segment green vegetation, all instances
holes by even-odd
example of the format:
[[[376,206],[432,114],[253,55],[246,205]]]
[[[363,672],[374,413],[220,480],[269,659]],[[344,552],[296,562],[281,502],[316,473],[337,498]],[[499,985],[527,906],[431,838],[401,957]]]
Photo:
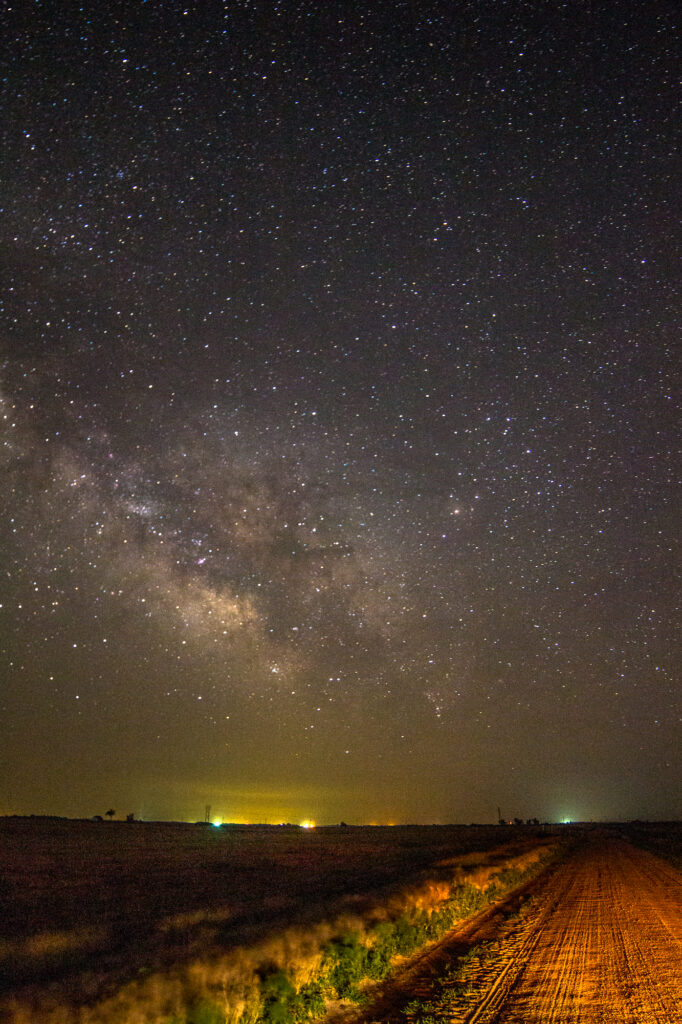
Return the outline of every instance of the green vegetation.
[[[481,996],[475,981],[476,975],[488,959],[490,953],[486,944],[472,947],[438,978],[434,980],[432,990],[427,998],[418,998],[412,1000],[404,1006],[401,1012],[407,1024],[428,1024],[446,1019],[454,1012],[461,1013]]]
[[[432,911],[423,910],[405,914],[393,922],[383,922],[375,926],[363,941],[358,933],[345,934],[325,946],[323,964],[324,990],[330,997],[356,1001],[362,998],[361,983],[367,981],[380,981],[390,972],[395,957],[410,955],[427,943],[441,937],[459,921],[474,914],[489,902],[487,895],[466,882],[455,889],[451,897]]]
[[[186,1024],[225,1024],[225,1014],[221,1009],[205,1000],[201,1000],[189,1013],[186,1020]]]
[[[403,1015],[410,1024],[436,1024],[442,1020],[442,1014],[443,1008],[440,1001],[430,1001],[412,1000],[402,1011]]]
[[[428,994],[412,1000],[403,1007],[401,1012],[406,1024],[429,1024],[433,1021],[441,1021],[466,1015],[480,1000],[492,965],[493,972],[505,963],[509,940],[509,930],[537,912],[537,901],[535,897],[522,896],[516,909],[505,912],[504,917],[507,927],[495,938],[470,948],[432,981]]]
[[[167,1024],[302,1024],[320,1017],[324,1013],[326,1001],[338,999],[359,1003],[365,1002],[364,990],[369,983],[382,981],[391,972],[398,957],[408,957],[428,943],[440,939],[459,922],[471,916],[536,874],[546,865],[551,855],[546,855],[525,868],[505,867],[494,874],[486,889],[482,890],[467,882],[454,887],[449,897],[430,909],[411,909],[393,920],[378,922],[361,930],[343,932],[323,946],[319,972],[314,979],[297,986],[291,974],[274,966],[260,970],[256,991],[250,1004],[236,1019],[223,1007],[203,1001],[191,1010],[184,1019],[170,1019]],[[440,979],[437,992],[427,1001],[414,1000],[402,1010],[407,1024],[430,1024],[454,1006],[462,1006],[475,997],[476,991],[470,980],[471,970],[483,962],[487,954],[483,947],[473,947]]]
[[[325,1001],[323,990],[319,982],[308,983],[297,989],[284,971],[276,971],[260,979],[260,1000],[261,1008],[257,1020],[258,1024],[289,1024],[293,1022],[306,1021],[321,1015],[324,1011]],[[241,1017],[245,1024],[247,1018]]]

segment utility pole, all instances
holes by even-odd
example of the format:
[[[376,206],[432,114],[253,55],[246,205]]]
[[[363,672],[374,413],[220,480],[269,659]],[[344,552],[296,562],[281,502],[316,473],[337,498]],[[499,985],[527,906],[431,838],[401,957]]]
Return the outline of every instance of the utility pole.
[[[500,807],[498,805],[497,812],[497,820],[498,824],[500,823],[502,819]]]
[[[211,818],[210,820],[211,805],[206,803],[205,808],[205,819],[204,819],[206,823],[210,823]]]

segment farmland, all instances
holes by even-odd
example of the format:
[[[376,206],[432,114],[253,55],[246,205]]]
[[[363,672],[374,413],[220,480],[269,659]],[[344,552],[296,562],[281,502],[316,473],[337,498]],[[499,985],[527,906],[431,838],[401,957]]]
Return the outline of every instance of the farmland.
[[[187,1007],[220,993],[224,1006],[232,1001],[246,1012],[259,1001],[257,988],[264,971],[285,970],[298,986],[313,979],[327,950],[340,935],[366,936],[376,924],[398,922],[442,904],[458,887],[467,895],[457,913],[466,916],[485,902],[482,893],[496,873],[514,864],[520,872],[534,867],[555,841],[540,830],[451,826],[300,829],[296,827],[222,826],[8,818],[0,821],[0,978],[4,1019],[20,1021],[70,1021],[67,1008],[80,1008],[80,1020],[187,1020]],[[404,940],[400,948],[410,952],[415,947]]]
[[[434,1020],[463,1021],[671,1021],[682,1010],[676,976],[682,932],[680,911],[679,832],[672,826],[550,829],[485,826],[344,827],[303,829],[297,827],[222,826],[0,818],[0,1021],[21,1024],[270,1024],[311,1020],[431,1024]]]

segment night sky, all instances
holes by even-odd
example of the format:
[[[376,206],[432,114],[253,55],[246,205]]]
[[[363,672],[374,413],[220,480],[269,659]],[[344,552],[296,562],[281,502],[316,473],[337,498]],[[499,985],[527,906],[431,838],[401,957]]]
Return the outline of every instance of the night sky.
[[[139,2],[78,4],[20,0],[4,19],[1,224],[0,813],[117,814],[197,820],[211,813],[230,821],[468,822],[511,816],[563,819],[668,818],[682,814],[676,560],[679,378],[675,358],[678,270],[677,61],[673,2],[481,0],[466,2]]]

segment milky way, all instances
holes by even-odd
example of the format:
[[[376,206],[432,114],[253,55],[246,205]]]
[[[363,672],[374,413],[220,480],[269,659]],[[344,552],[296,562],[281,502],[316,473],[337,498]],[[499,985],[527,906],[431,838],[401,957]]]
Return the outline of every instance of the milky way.
[[[230,820],[485,821],[506,815],[553,817],[677,816],[680,736],[675,569],[678,379],[673,343],[676,308],[674,7],[666,4],[361,4],[348,10],[310,2],[168,5],[152,1],[79,12],[44,2],[9,12],[3,133],[2,513],[0,813],[102,813],[103,802],[145,816],[202,818],[206,802]]]

